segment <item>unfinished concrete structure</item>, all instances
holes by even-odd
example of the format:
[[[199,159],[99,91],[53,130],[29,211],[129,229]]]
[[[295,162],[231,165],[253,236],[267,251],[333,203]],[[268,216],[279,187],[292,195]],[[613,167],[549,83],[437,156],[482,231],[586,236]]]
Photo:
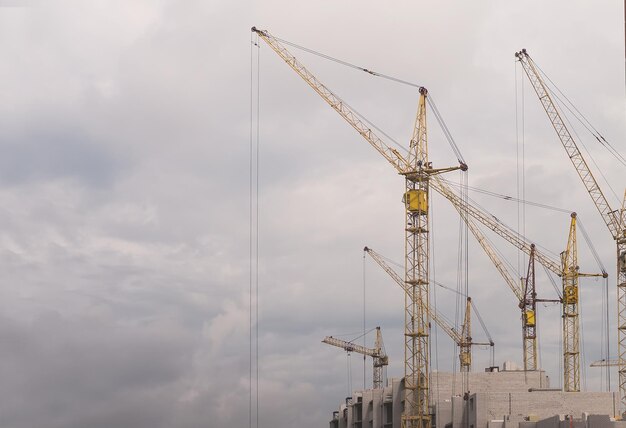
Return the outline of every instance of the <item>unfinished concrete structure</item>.
[[[568,393],[549,388],[549,379],[543,371],[510,370],[516,366],[509,365],[502,371],[496,370],[480,373],[468,373],[470,393],[462,394],[460,374],[437,372],[432,374],[431,382],[432,392],[431,400],[432,426],[436,428],[574,428],[584,421],[585,427],[611,428],[619,426],[626,428],[626,423],[610,421],[610,416],[616,415],[619,408],[619,397],[617,393],[601,392],[588,392]],[[391,379],[383,389],[356,391],[343,403],[330,422],[330,428],[400,428],[400,418],[404,405],[404,382],[399,379]],[[559,425],[564,420],[568,421],[566,427]],[[585,415],[605,415],[590,418]]]

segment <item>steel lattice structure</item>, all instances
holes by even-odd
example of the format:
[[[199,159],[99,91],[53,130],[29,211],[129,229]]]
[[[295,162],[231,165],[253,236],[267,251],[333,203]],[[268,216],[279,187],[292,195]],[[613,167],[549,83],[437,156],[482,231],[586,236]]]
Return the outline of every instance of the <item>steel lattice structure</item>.
[[[566,126],[554,102],[546,85],[533,61],[525,49],[515,54],[539,99],[570,160],[616,244],[617,272],[617,305],[618,317],[617,321],[620,399],[622,411],[626,408],[626,227],[626,216],[623,203],[620,210],[613,210],[610,206],[570,132]],[[626,204],[626,192],[623,199]],[[571,362],[578,359],[572,358]]]

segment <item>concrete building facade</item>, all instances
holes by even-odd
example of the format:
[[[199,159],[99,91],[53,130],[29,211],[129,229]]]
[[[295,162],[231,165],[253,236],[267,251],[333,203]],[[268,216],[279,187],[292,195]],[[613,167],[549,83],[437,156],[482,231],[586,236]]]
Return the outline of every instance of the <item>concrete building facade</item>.
[[[431,407],[434,428],[574,428],[574,421],[584,420],[587,428],[592,421],[599,428],[610,428],[617,424],[609,419],[619,411],[619,394],[606,392],[590,392],[566,393],[550,388],[549,379],[543,371],[503,370],[468,374],[469,393],[463,394],[460,373],[433,373],[431,380]],[[391,379],[383,389],[355,391],[333,415],[329,428],[400,428],[400,419],[404,406],[404,385],[401,379]],[[555,414],[559,422],[566,420],[572,424],[565,427],[553,425]],[[590,418],[585,415],[605,415]]]

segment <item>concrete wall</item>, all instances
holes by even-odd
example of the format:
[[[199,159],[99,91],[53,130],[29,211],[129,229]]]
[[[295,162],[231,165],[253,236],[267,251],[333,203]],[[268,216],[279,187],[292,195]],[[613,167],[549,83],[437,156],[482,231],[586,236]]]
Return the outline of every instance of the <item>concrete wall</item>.
[[[510,393],[494,392],[486,392],[471,394],[469,410],[470,418],[470,425],[474,424],[474,428],[487,428],[490,420],[509,419],[521,420],[534,419],[543,419],[541,423],[551,424],[547,419],[555,415],[580,415],[584,412],[591,414],[604,415],[614,415],[618,407],[618,394],[602,392],[590,392],[570,393],[551,391],[538,391],[534,392],[514,392]],[[547,426],[538,428],[552,428]],[[576,428],[572,426],[568,428]]]
[[[549,386],[547,376],[542,372],[505,371],[500,372],[470,373],[469,384],[470,390],[477,392],[469,394],[466,401],[460,393],[455,396],[447,395],[461,389],[461,374],[435,373],[430,384],[433,391],[431,402],[436,427],[469,428],[576,428],[577,420],[568,421],[567,426],[560,424],[560,418],[553,419],[553,415],[572,415],[579,417],[585,412],[592,415],[615,415],[618,410],[619,399],[616,393],[593,392],[581,393],[565,393],[558,391],[528,391],[532,388],[545,388]],[[352,398],[352,404],[347,406],[345,419],[341,406],[338,420],[331,422],[331,427],[346,428],[374,427],[393,428],[401,428],[401,417],[404,407],[404,383],[398,379],[391,379],[383,390],[374,390],[355,391]],[[592,418],[594,424],[598,424],[598,428],[618,428],[618,423],[612,421],[610,427],[606,427],[606,418]],[[619,423],[619,428],[626,428],[626,423]],[[391,423],[387,422],[390,409]]]
[[[468,373],[468,378],[469,390],[472,392],[483,392],[487,391],[504,392],[525,392],[532,388],[549,388],[549,380],[544,371],[534,371],[530,372],[518,371],[501,371],[499,372],[476,372]],[[447,372],[436,372],[431,374],[431,380],[430,385],[434,402],[454,396],[461,396],[466,391],[462,391],[462,376],[459,372],[455,374]]]

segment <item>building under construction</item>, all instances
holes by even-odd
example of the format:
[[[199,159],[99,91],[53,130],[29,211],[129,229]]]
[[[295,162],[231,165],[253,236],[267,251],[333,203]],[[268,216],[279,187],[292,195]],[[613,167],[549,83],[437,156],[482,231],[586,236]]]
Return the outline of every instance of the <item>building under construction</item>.
[[[330,427],[362,428],[369,427],[420,428],[439,427],[490,428],[521,427],[528,428],[590,426],[597,427],[626,426],[620,419],[626,408],[626,211],[623,205],[612,209],[559,112],[553,93],[539,69],[525,50],[515,53],[516,58],[526,74],[560,141],[616,244],[617,325],[619,392],[581,392],[581,372],[579,310],[579,276],[607,276],[607,272],[583,273],[579,271],[576,241],[576,214],[572,213],[566,248],[558,259],[552,257],[522,235],[501,222],[494,216],[471,203],[463,192],[453,188],[443,176],[452,171],[467,171],[468,167],[444,125],[444,133],[453,147],[458,164],[435,167],[428,157],[426,110],[443,122],[426,89],[419,86],[418,109],[408,148],[403,154],[376,134],[375,128],[319,80],[277,39],[268,32],[253,27],[252,31],[261,39],[381,155],[405,181],[402,202],[405,215],[404,230],[404,273],[397,273],[375,252],[368,248],[364,249],[404,292],[404,375],[385,384],[379,371],[389,362],[381,348],[378,329],[375,348],[369,349],[328,337],[324,341],[332,345],[371,356],[374,361],[374,389],[353,392],[333,414]],[[460,330],[447,325],[430,305],[430,239],[431,223],[430,194],[433,190],[449,201],[511,290],[520,310],[523,366],[519,368],[509,363],[478,373],[471,372],[471,349],[473,345],[470,322],[470,299],[468,295],[464,323]],[[563,388],[551,388],[548,378],[538,365],[536,302],[547,301],[538,298],[535,286],[535,262],[561,279],[558,299],[552,301],[561,305],[563,366]],[[455,383],[456,374],[431,372],[430,355],[431,321],[437,323],[458,345],[462,383]],[[529,261],[525,277],[521,279],[507,270],[498,253],[484,236],[480,228],[486,228],[526,255]],[[363,68],[352,66],[377,77],[390,78]]]
[[[443,428],[479,428],[503,428],[507,427],[536,428],[560,427],[558,423],[565,420],[563,428],[577,426],[605,428],[614,427],[626,427],[626,421],[617,421],[612,417],[620,406],[617,392],[589,392],[569,393],[550,387],[548,378],[543,371],[525,371],[505,362],[502,372],[494,367],[483,373],[469,373],[472,392],[462,393],[459,382],[454,383],[454,373],[432,372],[433,397],[441,397],[431,400],[431,413],[432,427]],[[369,427],[400,428],[404,405],[404,381],[392,378],[384,388],[355,391],[351,397],[347,397],[332,414],[329,428],[362,428]]]

